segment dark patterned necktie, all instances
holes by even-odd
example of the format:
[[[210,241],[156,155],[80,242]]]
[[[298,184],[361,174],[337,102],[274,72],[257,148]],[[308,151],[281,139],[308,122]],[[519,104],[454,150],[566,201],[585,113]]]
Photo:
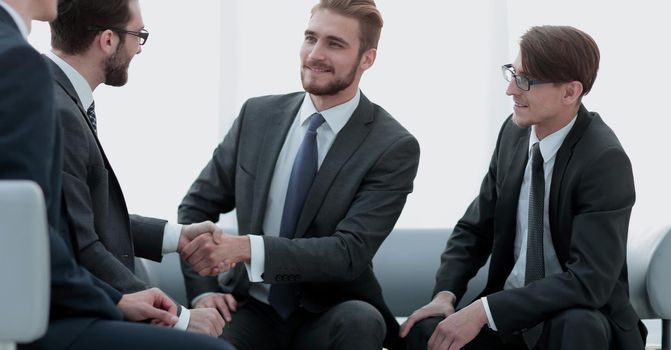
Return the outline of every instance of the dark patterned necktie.
[[[97,134],[97,121],[95,113],[95,102],[92,102],[90,106],[87,110],[87,116],[89,120],[93,130],[94,134]]]
[[[543,161],[538,142],[532,146],[532,156],[531,183],[529,195],[528,224],[527,251],[525,274],[525,285],[545,277],[545,268],[543,250],[543,233],[544,201],[545,187]]]
[[[325,121],[321,114],[315,112],[310,118],[309,125],[298,151],[292,168],[282,215],[279,236],[290,239],[294,237],[295,230],[309,190],[317,173],[318,167],[318,151],[316,139],[318,129]],[[269,302],[283,319],[288,318],[298,306],[298,300],[295,286],[291,284],[273,284],[270,289],[269,296]]]
[[[525,273],[525,285],[545,277],[545,269],[543,239],[544,198],[545,192],[544,169],[544,162],[538,142],[532,145],[531,183],[529,197],[528,221],[527,251]],[[533,349],[541,335],[543,327],[543,322],[524,332],[523,337],[529,349]]]

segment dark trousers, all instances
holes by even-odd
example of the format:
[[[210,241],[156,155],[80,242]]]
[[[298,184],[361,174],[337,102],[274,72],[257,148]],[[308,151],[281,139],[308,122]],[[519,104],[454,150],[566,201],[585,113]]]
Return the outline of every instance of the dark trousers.
[[[549,320],[545,321],[542,334],[533,350],[573,350],[577,349],[604,350],[610,349],[611,330],[608,320],[601,312],[581,309],[572,309],[563,312]],[[471,350],[528,350],[521,336],[513,336],[503,339],[498,334],[485,326],[475,339],[465,346],[464,349]],[[414,325],[407,337],[408,350],[414,350],[427,349],[427,344],[437,325],[445,318],[441,317],[432,317],[421,321]]]
[[[68,344],[60,344],[59,339],[67,338],[66,334],[60,334],[68,331],[70,323],[75,324],[80,324],[81,319],[66,319],[55,321],[49,326],[46,336],[35,342],[30,344],[19,345],[18,349],[48,349],[71,350],[117,350],[121,349],[142,350],[177,350],[188,349],[211,350],[236,350],[229,343],[221,339],[150,324],[120,321],[98,320],[92,322],[75,338]]]
[[[386,333],[386,327],[382,316],[379,311],[366,302],[353,300],[336,305],[326,312],[318,314],[299,309],[284,321],[271,306],[250,298],[248,302],[238,306],[237,311],[232,314],[232,320],[224,328],[223,338],[229,341],[239,350],[320,349],[346,349],[350,350],[365,349],[381,349]]]

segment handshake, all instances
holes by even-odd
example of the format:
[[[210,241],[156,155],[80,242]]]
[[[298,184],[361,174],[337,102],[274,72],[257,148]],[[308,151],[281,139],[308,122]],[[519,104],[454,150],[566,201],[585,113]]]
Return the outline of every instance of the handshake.
[[[180,255],[182,259],[190,264],[193,270],[202,276],[212,276],[229,270],[235,266],[238,262],[249,262],[251,257],[251,249],[248,237],[235,235],[225,234],[221,228],[209,221],[199,223],[182,226],[182,228],[177,247],[177,251]]]

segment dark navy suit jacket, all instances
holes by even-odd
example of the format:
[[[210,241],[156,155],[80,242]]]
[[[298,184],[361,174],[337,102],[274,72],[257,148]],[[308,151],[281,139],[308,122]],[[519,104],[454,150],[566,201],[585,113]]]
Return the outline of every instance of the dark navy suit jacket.
[[[0,77],[0,179],[23,179],[35,181],[43,190],[47,207],[51,261],[51,284],[50,321],[47,335],[32,345],[49,344],[50,348],[57,349],[66,346],[95,319],[121,319],[122,315],[115,307],[122,295],[108,285],[92,276],[89,272],[78,266],[73,257],[67,221],[62,219],[64,213],[61,198],[62,145],[60,124],[55,116],[53,108],[53,85],[50,72],[41,55],[31,47],[21,35],[14,21],[4,9],[0,8],[0,66],[2,70]],[[58,320],[69,319],[65,323]]]

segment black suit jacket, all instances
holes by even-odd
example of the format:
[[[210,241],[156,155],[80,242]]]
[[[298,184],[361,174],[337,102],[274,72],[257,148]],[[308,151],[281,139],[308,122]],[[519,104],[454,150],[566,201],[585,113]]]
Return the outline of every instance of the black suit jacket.
[[[54,349],[64,348],[73,339],[95,318],[122,319],[115,305],[122,296],[105,283],[95,280],[90,274],[75,263],[69,245],[67,226],[62,219],[60,172],[62,157],[62,150],[60,124],[53,111],[53,90],[50,81],[50,73],[39,54],[23,39],[9,14],[0,7],[0,66],[2,70],[0,77],[0,179],[23,179],[35,181],[42,189],[45,195],[49,227],[51,279],[50,320],[47,335],[32,345],[47,344]],[[80,322],[71,322],[67,329],[59,329],[58,320],[66,318],[71,320],[76,318]]]
[[[629,218],[635,199],[634,183],[630,161],[612,130],[605,124],[597,113],[589,112],[581,105],[574,125],[557,153],[551,183],[549,203],[549,219],[553,244],[563,271],[518,289],[503,290],[504,284],[514,265],[514,245],[517,207],[524,169],[527,162],[530,128],[519,128],[508,118],[501,129],[488,172],[483,180],[479,195],[472,203],[456,226],[441,259],[441,265],[437,273],[434,294],[443,291],[453,291],[459,300],[463,295],[468,282],[491,254],[489,276],[483,295],[487,296],[492,316],[500,333],[509,334],[528,328],[565,310],[575,308],[598,310],[605,314],[612,324],[614,343],[617,349],[643,349],[645,335],[644,328],[629,301],[626,259],[626,247]]]
[[[419,146],[415,138],[384,110],[371,102],[362,93],[360,103],[348,122],[339,133],[322,164],[307,197],[293,240],[268,236],[264,237],[266,255],[264,281],[268,283],[295,283],[300,291],[300,304],[308,310],[320,312],[337,303],[347,300],[364,300],[379,309],[387,323],[387,346],[396,347],[398,325],[383,299],[380,285],[373,273],[371,261],[378,248],[393,228],[412,189],[419,161]],[[237,209],[238,231],[244,234],[263,234],[263,223],[270,185],[278,155],[303,99],[304,92],[286,95],[259,97],[246,102],[228,134],[215,151],[213,157],[190,188],[179,209],[179,221],[186,223],[218,219],[220,213]],[[186,272],[187,290],[190,299],[203,292],[220,291],[215,278],[205,279]],[[249,283],[243,264],[238,265],[228,288],[239,298],[247,298]]]
[[[134,259],[135,255],[157,261],[162,259],[162,249],[163,231],[166,221],[133,215],[129,216],[121,187],[97,137],[91,127],[84,108],[73,86],[63,71],[51,59],[45,58],[53,73],[56,112],[61,121],[64,135],[63,184],[63,191],[67,206],[67,213],[76,247],[76,256],[79,262],[96,276],[110,284],[123,293],[129,293],[147,289],[146,284],[134,275]]]

